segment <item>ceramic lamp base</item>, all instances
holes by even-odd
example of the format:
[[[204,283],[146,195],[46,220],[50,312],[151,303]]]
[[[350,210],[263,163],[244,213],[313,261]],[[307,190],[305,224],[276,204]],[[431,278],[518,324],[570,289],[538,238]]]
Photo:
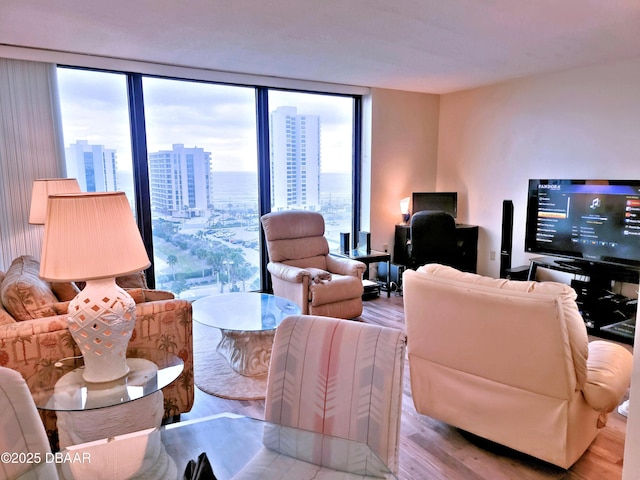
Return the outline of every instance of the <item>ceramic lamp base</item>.
[[[80,349],[84,359],[85,366],[83,377],[85,381],[97,383],[113,381],[126,375],[129,371],[126,361],[126,351],[135,323],[135,302],[128,293],[116,285],[114,278],[87,281],[85,288],[70,302],[68,313],[69,330]]]

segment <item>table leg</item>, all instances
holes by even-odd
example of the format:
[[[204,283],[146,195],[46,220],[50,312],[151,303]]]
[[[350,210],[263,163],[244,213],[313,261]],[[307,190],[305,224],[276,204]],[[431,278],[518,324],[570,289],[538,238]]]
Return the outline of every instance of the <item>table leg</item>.
[[[232,368],[238,373],[245,376],[262,376],[267,374],[269,366],[275,330],[257,331],[240,331],[220,329],[222,334],[221,339],[217,347],[217,351],[226,358]]]
[[[387,298],[390,298],[390,287],[391,281],[390,283],[391,271],[391,259],[387,260],[387,275],[386,282]]]

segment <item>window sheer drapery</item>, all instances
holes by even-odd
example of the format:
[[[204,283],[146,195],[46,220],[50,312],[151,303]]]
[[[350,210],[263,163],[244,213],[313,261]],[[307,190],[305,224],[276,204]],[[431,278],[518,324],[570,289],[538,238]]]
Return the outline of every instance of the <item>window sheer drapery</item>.
[[[64,177],[64,153],[56,81],[56,66],[52,64],[0,58],[0,270],[5,271],[15,257],[25,254],[40,256],[43,229],[42,225],[29,225],[28,221],[32,183],[34,179]]]

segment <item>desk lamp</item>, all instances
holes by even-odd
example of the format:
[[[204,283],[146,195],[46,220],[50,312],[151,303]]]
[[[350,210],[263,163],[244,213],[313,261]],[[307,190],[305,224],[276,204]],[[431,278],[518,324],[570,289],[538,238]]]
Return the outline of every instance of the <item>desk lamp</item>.
[[[68,314],[69,330],[84,356],[85,369],[82,377],[88,382],[109,382],[125,376],[129,370],[126,361],[126,349],[135,324],[135,303],[129,294],[116,284],[115,277],[146,269],[150,262],[124,191],[93,193],[63,194],[49,196],[41,261],[40,277],[49,281],[86,281],[86,287],[69,303]]]
[[[402,216],[402,223],[403,225],[407,225],[410,217],[409,209],[410,197],[406,197],[400,200],[400,209]]]
[[[73,178],[54,178],[50,179],[38,179],[33,182],[30,210],[28,223],[44,225],[46,216],[48,197],[51,195],[66,193],[78,193],[81,191],[77,179]]]

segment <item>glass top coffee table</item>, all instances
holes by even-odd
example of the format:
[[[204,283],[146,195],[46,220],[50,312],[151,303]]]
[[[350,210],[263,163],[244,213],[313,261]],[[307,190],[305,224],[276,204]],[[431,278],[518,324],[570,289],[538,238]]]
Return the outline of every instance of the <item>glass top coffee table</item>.
[[[81,411],[109,407],[139,399],[156,392],[173,382],[183,371],[184,363],[181,358],[165,350],[142,348],[131,348],[127,353],[127,360],[130,370],[126,376],[110,382],[92,383],[84,381],[82,374],[84,369],[82,356],[63,359],[38,371],[27,379],[27,383],[38,409],[61,412]]]
[[[218,352],[226,358],[232,368],[238,373],[245,376],[261,376],[267,374],[275,331],[280,322],[289,315],[300,315],[301,309],[296,304],[284,298],[262,293],[250,292],[248,293],[233,293],[204,297],[193,302],[193,319],[202,324],[220,329],[222,337],[216,348]]]

